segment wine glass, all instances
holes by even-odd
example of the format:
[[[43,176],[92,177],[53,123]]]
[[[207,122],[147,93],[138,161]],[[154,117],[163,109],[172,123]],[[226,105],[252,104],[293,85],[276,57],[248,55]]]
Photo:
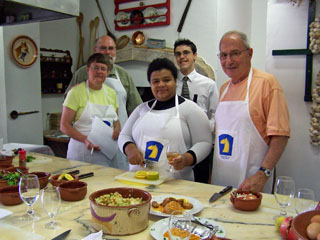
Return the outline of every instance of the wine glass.
[[[22,220],[32,221],[37,220],[39,220],[39,217],[34,214],[33,205],[37,200],[39,196],[40,188],[38,177],[37,175],[29,174],[27,175],[23,175],[20,177],[19,186],[19,194],[21,199],[28,205],[27,214],[21,217]]]
[[[167,147],[167,151],[166,153],[168,161],[172,160],[174,158],[179,157],[180,154],[179,151],[178,147],[174,144],[169,144]],[[169,164],[169,168],[168,171],[173,173],[174,169],[173,165]]]
[[[306,211],[314,210],[316,205],[315,200],[315,195],[313,191],[313,190],[306,188],[300,188],[297,190],[297,194],[295,200],[295,209],[297,214],[299,214]]]
[[[187,213],[181,213],[181,211],[173,211],[170,216],[169,219],[169,233],[170,239],[177,240],[189,240],[191,233],[191,215]]]
[[[49,223],[45,224],[45,228],[50,229],[55,229],[58,225],[55,220],[55,217],[58,212],[60,208],[61,200],[60,193],[58,187],[52,186],[48,186],[42,190],[41,201],[42,207],[45,212],[49,215],[50,221]]]
[[[274,191],[275,198],[278,203],[280,206],[280,216],[285,216],[287,215],[286,208],[288,206],[289,206],[294,198],[295,192],[295,184],[293,178],[288,176],[278,176],[276,180],[275,193]],[[275,216],[274,219],[278,218],[279,216]]]

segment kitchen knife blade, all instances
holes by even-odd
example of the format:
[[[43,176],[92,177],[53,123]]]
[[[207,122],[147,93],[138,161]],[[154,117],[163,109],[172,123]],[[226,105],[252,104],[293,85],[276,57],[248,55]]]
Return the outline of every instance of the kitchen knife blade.
[[[59,235],[52,239],[53,240],[62,240],[72,231],[70,230],[72,229],[68,230]]]
[[[93,172],[89,172],[89,173],[82,174],[78,176],[80,180],[81,179],[89,177],[94,176],[94,173]]]
[[[218,193],[215,193],[210,197],[209,202],[211,203],[215,201],[224,195],[232,190],[232,186],[228,186],[226,187]]]

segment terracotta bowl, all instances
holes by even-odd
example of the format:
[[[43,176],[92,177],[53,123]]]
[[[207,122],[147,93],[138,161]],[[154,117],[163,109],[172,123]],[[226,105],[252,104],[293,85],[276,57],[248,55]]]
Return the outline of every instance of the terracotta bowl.
[[[14,165],[10,164],[0,164],[0,170],[4,170],[8,168],[14,167]]]
[[[307,227],[310,223],[311,218],[315,215],[319,215],[320,214],[320,210],[313,210],[311,211],[305,212],[300,214],[294,218],[293,217],[292,225],[291,225],[296,237],[300,240],[301,239],[308,239],[306,232]]]
[[[22,201],[19,194],[19,187],[17,186],[9,186],[1,188],[0,189],[0,202],[5,205],[11,206],[13,205],[17,205],[22,203]]]
[[[261,203],[262,198],[262,194],[260,193],[253,194],[258,198],[252,199],[246,199],[236,198],[237,194],[248,194],[251,192],[245,191],[241,191],[235,190],[237,191],[233,191],[230,196],[230,200],[232,203],[234,208],[235,208],[242,211],[254,211],[258,209]]]
[[[5,157],[0,159],[0,164],[2,165],[6,165],[4,164],[8,165],[11,165],[13,160],[14,156],[5,156]]]
[[[61,174],[59,174],[51,176],[50,181],[50,183],[54,186],[58,186],[63,183],[67,182],[71,182],[69,181],[64,179],[62,180],[57,181],[59,180],[57,180],[60,175]],[[79,180],[78,176],[71,174],[71,176],[75,179],[72,181],[77,181]]]
[[[92,218],[92,227],[99,231],[103,230],[104,233],[111,235],[127,235],[136,233],[142,231],[148,227],[149,220],[149,216],[150,202],[152,197],[150,193],[146,191],[140,189],[130,188],[110,188],[94,192],[89,196],[90,206]],[[95,199],[103,195],[110,193],[114,193],[116,192],[120,193],[124,198],[131,197],[138,197],[143,199],[145,201],[143,203],[127,206],[107,206],[96,203]]]
[[[37,175],[39,180],[40,185],[40,189],[42,189],[47,186],[49,179],[49,178],[51,175],[51,173],[47,172],[33,172],[29,174],[32,174]]]
[[[65,182],[59,185],[59,189],[61,197],[61,199],[65,200],[66,201],[78,201],[84,199],[87,193],[87,183],[82,181],[71,181],[69,182]]]
[[[18,169],[24,173],[24,174],[28,174],[28,172],[29,168],[27,167],[8,167],[10,168],[5,169],[5,171],[12,172],[17,172],[17,168]]]

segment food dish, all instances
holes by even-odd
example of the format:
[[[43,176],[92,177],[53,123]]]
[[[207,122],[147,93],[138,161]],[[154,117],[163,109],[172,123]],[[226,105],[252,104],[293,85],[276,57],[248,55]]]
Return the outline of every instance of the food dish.
[[[153,180],[141,179],[135,178],[135,172],[131,172],[129,171],[114,177],[116,180],[132,182],[137,183],[149,185],[158,185],[162,184],[165,180],[160,173],[160,176],[158,180]]]
[[[158,221],[151,226],[150,231],[151,236],[155,239],[164,239],[163,236],[163,235],[167,230],[168,232],[169,218],[165,218]],[[218,237],[225,237],[226,233],[226,232],[223,226],[216,222],[210,219],[198,217],[196,217],[200,222],[212,224],[214,226],[218,226],[219,229],[215,235]]]
[[[193,208],[189,210],[185,210],[185,212],[187,212],[191,214],[195,214],[199,212],[203,209],[203,205],[201,202],[194,198],[185,196],[176,195],[170,194],[170,195],[152,196],[152,198],[151,202],[154,201],[158,201],[156,202],[161,203],[164,199],[168,197],[181,198],[188,200],[189,202],[193,204]],[[170,215],[168,214],[153,210],[151,206],[150,210],[150,214],[163,217],[169,217]]]
[[[145,19],[146,23],[154,23],[159,21],[159,14],[158,10],[152,7],[147,7],[149,8],[146,8],[143,12]],[[151,18],[148,18],[149,17]]]
[[[128,26],[130,25],[129,16],[129,14],[125,12],[121,11],[117,13],[116,17],[116,21],[117,25],[121,27]]]

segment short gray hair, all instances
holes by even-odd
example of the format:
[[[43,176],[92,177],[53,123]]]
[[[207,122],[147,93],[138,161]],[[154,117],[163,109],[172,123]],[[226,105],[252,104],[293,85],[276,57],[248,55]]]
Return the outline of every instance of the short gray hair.
[[[225,36],[235,34],[239,36],[240,36],[241,39],[246,48],[249,49],[251,48],[250,43],[249,43],[247,35],[244,33],[236,30],[233,30],[226,32],[221,38],[219,46],[220,46],[221,42],[221,41]]]

